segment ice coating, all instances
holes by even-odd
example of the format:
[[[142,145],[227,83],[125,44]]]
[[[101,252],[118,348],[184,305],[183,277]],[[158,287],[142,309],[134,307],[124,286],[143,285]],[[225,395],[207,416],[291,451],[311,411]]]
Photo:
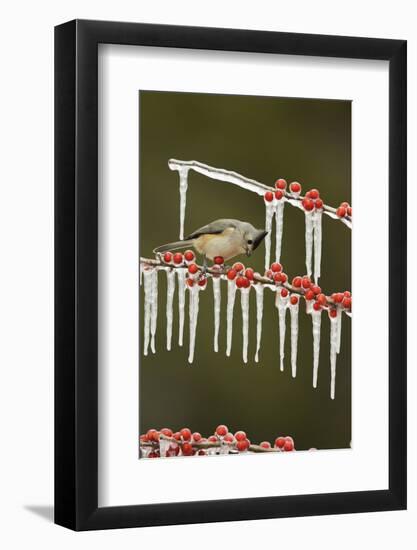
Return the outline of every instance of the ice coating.
[[[262,331],[263,309],[264,285],[260,284],[255,284],[254,287],[256,295],[256,301],[257,323],[256,345],[255,362],[259,362],[259,354],[261,343]]]
[[[144,356],[148,355],[148,350],[150,338],[150,330],[151,308],[152,281],[152,269],[144,269],[143,272],[144,294]]]
[[[170,351],[171,349],[172,334],[173,320],[173,300],[175,289],[175,270],[168,269],[166,270],[167,280],[167,293],[166,310],[167,326],[166,330],[167,344],[167,350]]]
[[[268,269],[270,265],[271,239],[272,222],[275,211],[275,208],[272,202],[265,201],[265,231],[267,231],[267,235],[265,237],[265,269]]]
[[[241,298],[242,324],[243,347],[242,354],[244,363],[247,363],[248,359],[248,345],[249,323],[249,298],[250,288],[240,288]]]
[[[151,319],[150,322],[151,344],[151,349],[153,353],[156,353],[155,343],[155,339],[157,326],[158,304],[158,269],[152,269],[151,286],[152,290],[151,292],[150,315]]]
[[[184,228],[186,205],[186,198],[188,186],[188,177],[189,167],[182,166],[178,169],[179,175],[179,181],[180,203],[180,232],[179,236],[180,240],[184,240]]]
[[[314,228],[314,279],[317,285],[320,276],[321,266],[322,242],[322,211],[318,210],[319,211],[315,211],[313,220]]]
[[[195,284],[194,286],[188,287],[190,299],[189,302],[189,329],[190,335],[188,363],[193,363],[195,348],[196,332],[197,326],[199,307],[199,292],[201,288],[199,285]]]
[[[184,322],[185,318],[185,294],[186,288],[185,284],[186,278],[186,268],[177,268],[178,290],[178,297],[179,319],[179,346],[183,345]]]
[[[337,310],[337,324],[338,328],[337,341],[337,351],[338,355],[340,353],[341,339],[342,320],[343,314],[342,316],[342,311],[339,307]]]
[[[331,380],[330,393],[331,399],[335,399],[335,392],[336,370],[336,362],[338,350],[338,334],[340,322],[339,319],[339,315],[334,318],[330,317],[330,356],[331,376]]]
[[[220,324],[221,300],[221,277],[212,277],[213,292],[214,304],[214,351],[218,353],[218,340]]]
[[[316,388],[317,387],[318,371],[319,364],[320,346],[321,320],[321,310],[317,311],[312,309],[311,313],[312,319],[313,345],[313,387]]]
[[[314,219],[314,211],[310,212],[305,210],[305,254],[306,252],[305,260],[307,275],[311,278],[312,270],[312,261],[313,241]]]
[[[226,355],[229,357],[231,353],[232,342],[233,320],[234,307],[236,292],[236,288],[235,281],[231,280],[226,281],[228,285],[227,302],[227,342]]]
[[[285,203],[284,200],[279,200],[276,205],[275,218],[276,216],[276,238],[275,261],[280,263],[281,249],[283,230],[283,219]]]
[[[299,301],[295,304],[289,303],[290,314],[291,322],[291,361],[292,377],[295,378],[297,370],[297,350],[298,346],[299,314]]]
[[[283,371],[284,369],[285,345],[286,323],[286,311],[288,304],[288,296],[284,298],[282,297],[279,288],[276,293],[275,304],[278,310],[279,329],[280,345],[280,370]]]

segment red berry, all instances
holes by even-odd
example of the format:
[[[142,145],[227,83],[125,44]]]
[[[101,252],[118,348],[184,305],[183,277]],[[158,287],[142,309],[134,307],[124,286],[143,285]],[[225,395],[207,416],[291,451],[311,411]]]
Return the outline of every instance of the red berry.
[[[224,264],[224,258],[221,256],[218,256],[214,257],[214,263],[218,265],[220,265]]]
[[[181,432],[175,432],[173,435],[174,438],[179,441],[181,440]]]
[[[276,189],[285,190],[287,186],[287,183],[285,179],[279,178],[281,179],[276,180],[275,185]]]
[[[148,458],[158,458],[159,456],[158,452],[154,451],[152,451],[148,454]]]
[[[273,276],[273,278],[275,282],[275,283],[280,284],[281,284],[282,280],[281,282],[281,273],[275,273]]]
[[[283,288],[281,291],[281,295],[283,298],[287,297],[289,293],[287,289]]]
[[[320,311],[322,307],[322,306],[319,302],[315,302],[313,305],[313,309],[316,311]]]
[[[236,286],[239,288],[248,288],[250,285],[250,280],[243,276],[239,276],[236,280]]]
[[[314,208],[314,203],[312,199],[308,198],[305,198],[302,200],[302,204],[305,210],[308,211],[312,211]]]
[[[288,439],[286,438],[283,449],[287,452],[295,450],[294,449],[294,444],[292,440],[293,439]]]
[[[345,207],[340,206],[337,210],[336,213],[337,216],[341,218],[345,217],[347,212]]]
[[[272,263],[270,269],[275,273],[281,272],[282,270],[282,265],[280,263],[276,262],[274,263]]]
[[[320,195],[319,191],[316,189],[312,189],[306,193],[306,197],[310,198],[314,200],[318,199]]]
[[[234,280],[237,274],[236,270],[235,270],[232,268],[227,271],[227,278],[230,280]]]
[[[246,439],[246,433],[243,431],[237,431],[234,435],[237,441],[242,441]]]
[[[199,279],[198,284],[201,288],[202,287],[206,286],[207,282],[207,278],[206,277],[202,277],[204,278]]]
[[[180,433],[182,437],[185,441],[189,441],[191,438],[191,430],[188,428],[182,428],[180,431]]]
[[[271,446],[270,442],[266,441],[264,441],[260,443],[260,447],[267,449],[271,448]]]
[[[164,255],[164,261],[167,263],[171,262],[173,256],[171,252],[166,252]]]
[[[270,279],[273,277],[273,272],[270,270],[265,271],[265,275],[264,273],[265,277],[266,277]]]
[[[286,441],[284,437],[277,437],[275,441],[275,447],[282,449],[284,446]]]
[[[191,444],[192,443],[185,442],[182,446],[182,454],[185,456],[192,456],[193,452],[193,448]]]
[[[292,295],[290,299],[290,303],[293,305],[296,305],[299,301],[299,300],[298,296]]]
[[[254,278],[254,270],[251,268],[247,268],[245,271],[245,277],[249,280],[253,280]]]
[[[195,286],[194,285],[194,280],[190,278],[189,277],[186,281],[188,286],[191,287]]]
[[[346,209],[350,206],[348,202],[343,202],[339,205],[342,207],[346,208]]]
[[[237,445],[236,446],[239,451],[242,452],[246,451],[249,447],[250,444],[248,440],[246,438],[245,440],[241,440],[237,441]]]
[[[309,289],[311,285],[311,281],[310,281],[309,277],[306,276],[302,278],[302,287],[305,289]]]
[[[292,285],[297,288],[301,288],[302,284],[302,278],[298,276],[295,276],[292,281]]]
[[[344,297],[342,303],[343,307],[347,309],[351,309],[352,305],[352,299],[349,297]]]
[[[219,425],[216,429],[216,433],[217,435],[222,437],[226,435],[228,432],[229,431],[226,425]]]
[[[192,437],[193,441],[198,442],[202,439],[202,437],[200,433],[198,432],[194,432],[192,435]]]
[[[164,428],[160,430],[161,433],[168,437],[172,437],[173,433],[171,429],[167,428]]]
[[[210,435],[212,436],[209,436],[208,441],[211,442],[216,443],[218,442],[218,438],[214,435]]]
[[[346,297],[351,297],[351,293],[348,291],[344,291],[343,295]]]
[[[233,443],[235,439],[232,433],[227,433],[224,437],[224,441],[229,443]]]
[[[306,300],[313,300],[315,297],[314,292],[310,289],[308,290],[307,290],[304,296]]]
[[[240,272],[244,270],[245,268],[243,264],[239,262],[236,262],[232,267],[235,271],[239,273]]]
[[[314,293],[315,294],[317,295],[321,293],[321,289],[320,287],[316,285],[312,285],[311,288],[311,289]]]
[[[284,194],[281,190],[276,190],[275,193],[275,197],[277,200],[281,200],[283,198]]]
[[[191,274],[196,274],[199,270],[198,266],[194,263],[193,263],[188,266],[188,272]]]
[[[287,282],[288,278],[288,277],[285,273],[281,273],[281,282],[283,283]]]
[[[341,303],[343,299],[344,295],[341,293],[333,293],[331,297],[335,303]]]
[[[327,299],[325,295],[321,293],[317,295],[317,300],[320,305],[325,306],[327,303]]]
[[[183,255],[180,253],[175,253],[173,257],[173,260],[175,264],[181,264],[183,261]]]
[[[195,257],[194,251],[188,250],[184,252],[184,257],[186,261],[192,261]]]
[[[274,197],[274,195],[271,191],[267,191],[264,195],[264,200],[267,202],[272,202]]]
[[[347,212],[348,216],[350,216],[351,218],[352,214],[352,209],[349,205],[349,207],[347,207]]]
[[[204,449],[200,449],[197,454],[200,456],[203,456],[207,454],[205,450]]]
[[[145,434],[141,434],[139,440],[140,438],[140,442],[145,443],[143,442],[148,442],[149,440],[147,435]]]
[[[330,308],[328,314],[329,312],[329,317],[334,318],[338,317],[337,316],[337,310],[334,308]]]
[[[324,204],[322,200],[323,199],[317,198],[319,199],[315,200],[315,208],[318,210],[322,209]]]
[[[155,441],[155,442],[159,441],[159,432],[155,429],[149,429],[146,434],[149,441]]]
[[[290,191],[294,193],[300,193],[301,191],[301,185],[297,182],[292,182],[290,185]]]

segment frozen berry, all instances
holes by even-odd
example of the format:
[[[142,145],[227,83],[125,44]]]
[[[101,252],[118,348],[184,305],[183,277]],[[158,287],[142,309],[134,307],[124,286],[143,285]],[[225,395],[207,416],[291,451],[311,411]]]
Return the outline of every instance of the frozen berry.
[[[186,282],[188,283],[186,284],[190,287],[193,287],[194,285],[194,280],[190,278],[188,278]]]
[[[310,198],[314,200],[318,199],[320,195],[319,191],[316,189],[312,189],[306,193],[306,197]]]
[[[285,443],[283,448],[285,452],[293,451],[294,449],[294,443],[291,438],[286,438]]]
[[[188,272],[191,274],[196,274],[199,270],[198,266],[194,263],[193,263],[188,266]]]
[[[290,190],[292,193],[299,194],[301,191],[301,185],[297,182],[292,182],[290,185]]]
[[[292,295],[290,299],[290,303],[293,305],[294,305],[298,304],[299,300],[298,296],[294,295]]]
[[[239,451],[242,452],[246,451],[249,447],[250,444],[248,440],[246,439],[242,440],[237,441],[237,445],[236,446]]]
[[[283,288],[281,291],[281,295],[284,299],[285,298],[287,297],[289,293],[287,289]]]
[[[325,306],[327,304],[327,300],[326,296],[322,293],[321,293],[317,295],[317,300],[320,305]]]
[[[281,272],[282,270],[282,265],[279,263],[277,262],[275,262],[271,264],[271,270],[275,273]]]
[[[351,297],[351,293],[348,291],[344,291],[343,295],[346,297]]]
[[[204,449],[200,449],[197,454],[200,456],[202,456],[207,455],[206,451]]]
[[[334,318],[338,317],[337,316],[337,310],[334,308],[330,308],[328,314],[329,312],[329,317]]]
[[[246,433],[243,431],[237,431],[234,435],[237,441],[241,441],[246,439]]]
[[[254,270],[251,268],[247,268],[245,271],[245,277],[249,280],[253,280],[254,278]]]
[[[182,428],[180,431],[180,433],[182,437],[185,441],[189,441],[191,438],[191,430],[188,428]]]
[[[239,273],[240,272],[244,270],[245,268],[243,264],[239,262],[236,262],[232,267],[235,271]]]
[[[161,433],[168,437],[172,437],[173,433],[171,429],[167,428],[164,428],[160,430]]]
[[[351,217],[352,215],[352,209],[349,205],[349,207],[347,207],[347,215]]]
[[[185,456],[192,456],[193,452],[193,448],[191,444],[192,443],[185,442],[182,446],[182,454]]]
[[[266,202],[272,202],[274,198],[274,194],[270,191],[268,191],[264,194],[264,198]]]
[[[319,210],[323,208],[324,204],[322,200],[323,199],[318,198],[315,202],[315,206],[316,210]]]
[[[309,289],[311,285],[311,282],[309,277],[306,276],[302,278],[302,287],[305,289]]]
[[[304,294],[305,299],[309,301],[314,299],[315,297],[314,292],[310,289],[306,291],[305,296]]]
[[[271,447],[271,445],[269,441],[263,441],[259,444],[261,445],[259,446],[265,449],[270,449]]]
[[[298,276],[295,276],[292,281],[292,285],[297,288],[301,288],[302,284],[302,278]]]
[[[181,432],[175,432],[173,435],[174,438],[179,441],[181,440]]]
[[[201,277],[203,278],[199,279],[198,284],[200,287],[205,287],[207,283],[207,279],[206,277]]]
[[[183,255],[180,253],[175,253],[173,257],[173,260],[175,264],[181,264],[183,261]]]
[[[279,189],[275,191],[275,197],[277,200],[281,200],[283,198],[284,194],[281,190],[279,190]]]
[[[334,302],[337,303],[341,303],[343,301],[343,297],[344,297],[342,293],[333,293],[331,297]]]
[[[313,305],[313,309],[316,311],[320,311],[322,307],[322,306],[319,301],[318,303],[317,300]]]
[[[194,260],[195,256],[194,252],[190,250],[188,250],[184,252],[184,257],[186,261],[190,261]]]
[[[250,281],[245,277],[243,276],[239,276],[236,280],[236,286],[239,288],[246,288],[250,285]]]
[[[279,178],[281,179],[276,180],[275,185],[275,187],[276,189],[285,190],[287,186],[287,183],[285,179]]]
[[[218,442],[218,438],[214,435],[210,435],[212,436],[209,436],[208,441],[212,443],[216,443]]]
[[[155,429],[149,429],[146,434],[149,441],[153,441],[155,442],[159,441],[159,432]]]
[[[192,437],[193,441],[198,442],[202,439],[202,437],[200,433],[198,432],[194,432],[192,435]]]
[[[285,443],[286,442],[284,437],[277,437],[275,441],[275,447],[282,449],[284,447]]]
[[[227,278],[230,280],[234,280],[236,278],[237,272],[232,268],[227,271]]]
[[[347,309],[351,309],[352,305],[352,299],[349,297],[345,297],[342,302],[342,306]]]
[[[164,255],[164,261],[167,263],[171,262],[173,257],[172,253],[170,252],[166,252]]]
[[[218,256],[214,257],[214,263],[218,265],[220,265],[224,264],[224,258],[221,256]]]
[[[302,205],[306,211],[312,211],[314,208],[314,203],[312,199],[308,198],[304,198],[302,201]]]
[[[236,440],[235,439],[232,433],[228,433],[224,436],[223,440],[228,443],[232,443]]]
[[[311,289],[314,293],[316,295],[317,295],[321,293],[321,288],[317,285],[313,285],[312,284]]]
[[[347,212],[345,207],[341,206],[337,209],[336,214],[339,218],[341,218],[345,217]]]
[[[350,206],[348,202],[343,202],[339,205],[342,207],[346,208],[346,209]]]

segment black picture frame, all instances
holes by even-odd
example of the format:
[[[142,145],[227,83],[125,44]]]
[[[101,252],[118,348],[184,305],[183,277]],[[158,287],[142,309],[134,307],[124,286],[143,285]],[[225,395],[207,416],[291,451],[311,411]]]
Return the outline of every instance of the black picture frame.
[[[395,510],[406,509],[406,44],[404,40],[379,39],[226,29],[78,20],[74,20],[55,27],[55,523],[76,530],[86,530],[316,515]],[[98,325],[98,71],[98,43],[150,46],[380,60],[389,61],[389,418],[389,489],[383,490],[286,496],[112,507],[98,507],[98,351],[97,347]]]

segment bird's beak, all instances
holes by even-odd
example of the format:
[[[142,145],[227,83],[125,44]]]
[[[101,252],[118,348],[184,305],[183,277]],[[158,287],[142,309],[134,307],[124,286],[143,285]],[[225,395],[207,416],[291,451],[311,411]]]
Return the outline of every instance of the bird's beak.
[[[268,231],[262,230],[258,230],[254,240],[252,248],[252,252],[259,246],[264,239],[268,233]]]

